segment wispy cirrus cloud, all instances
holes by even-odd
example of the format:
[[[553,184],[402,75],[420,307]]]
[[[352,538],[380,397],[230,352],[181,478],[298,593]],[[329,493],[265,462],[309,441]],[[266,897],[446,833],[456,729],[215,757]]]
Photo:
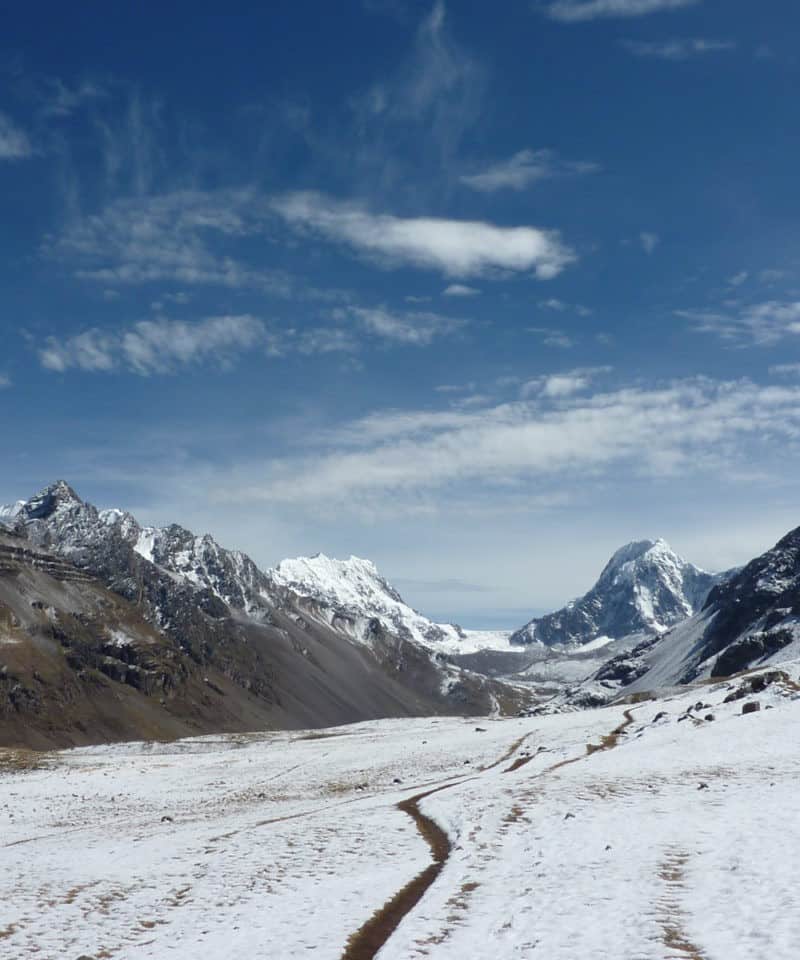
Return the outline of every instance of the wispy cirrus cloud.
[[[31,156],[34,151],[28,135],[5,114],[0,111],[0,160],[20,160]]]
[[[677,310],[676,315],[688,320],[696,332],[714,334],[725,340],[738,345],[754,344],[760,346],[771,346],[785,339],[800,336],[800,301],[769,300],[763,302],[740,305],[727,310],[705,309]]]
[[[562,241],[558,232],[531,227],[503,227],[480,221],[468,221],[429,217],[403,218],[388,214],[374,214],[360,204],[342,202],[313,191],[287,194],[272,201],[272,208],[297,230],[314,232],[325,238],[344,245],[388,268],[410,266],[439,271],[447,276],[460,277],[480,276],[498,270],[520,272],[532,270],[539,279],[548,279],[555,276],[578,258]]]
[[[250,214],[255,197],[250,190],[226,190],[214,192],[184,190],[146,197],[125,197],[113,201],[97,214],[75,218],[58,234],[46,239],[43,249],[45,255],[70,267],[77,277],[109,284],[137,284],[167,280],[187,284],[214,284],[224,286],[239,286],[280,283],[279,277],[268,273],[259,275],[214,250],[212,241],[236,238],[257,232],[260,227]]]
[[[391,410],[354,421],[320,439],[321,447],[310,455],[275,460],[261,467],[261,480],[253,482],[254,465],[244,486],[228,486],[219,496],[308,505],[336,502],[350,507],[370,501],[402,510],[421,495],[468,482],[474,492],[523,484],[541,494],[570,482],[604,481],[621,475],[665,478],[747,467],[757,446],[773,453],[800,442],[800,386],[761,386],[748,380],[720,381],[699,378],[646,387],[635,385],[593,394],[557,390],[516,402],[445,411]]]
[[[12,386],[12,380],[8,375],[0,373],[0,389],[4,389],[8,388]]]
[[[385,340],[403,344],[424,346],[429,344],[435,339],[452,333],[464,327],[466,320],[444,316],[430,311],[412,311],[404,312],[392,311],[384,307],[370,308],[351,307],[336,312],[348,314],[356,319],[368,333],[373,334]]]
[[[271,324],[249,314],[217,316],[192,321],[172,319],[162,316],[114,329],[90,328],[68,337],[49,336],[37,352],[41,365],[51,371],[117,372],[124,371],[143,376],[174,373],[194,365],[211,364],[227,368],[240,356],[257,349],[266,357],[282,357],[288,355],[355,354],[376,341],[391,345],[428,346],[436,339],[462,329],[466,321],[429,312],[395,312],[384,307],[372,308],[335,308],[330,314],[335,323],[303,327]]]
[[[700,0],[555,0],[540,5],[549,18],[566,23],[582,22],[604,18],[631,18],[690,7],[700,2]]]
[[[480,192],[489,193],[505,189],[520,191],[540,181],[559,177],[583,175],[599,171],[599,164],[583,161],[567,161],[560,159],[554,151],[547,149],[534,150],[525,149],[516,153],[508,159],[491,165],[481,172],[461,176],[460,181],[467,186]]]
[[[71,85],[56,77],[41,77],[35,84],[37,91],[37,98],[41,104],[41,112],[43,116],[65,118],[71,116],[83,106],[88,103],[107,98],[110,94],[103,86],[95,81],[85,80],[75,85]]]
[[[122,369],[144,376],[169,373],[181,368],[211,360],[217,363],[227,364],[238,354],[255,346],[269,344],[269,335],[263,321],[249,315],[209,317],[193,322],[170,320],[163,318],[138,322],[125,329],[110,331],[93,328],[67,338],[50,337],[39,351],[40,362],[48,371],[63,372],[72,369],[94,372],[109,372]]]
[[[285,270],[265,267],[242,257],[234,249],[243,240],[265,232],[271,216],[266,200],[252,188],[214,190],[182,190],[146,196],[126,196],[113,201],[95,215],[73,217],[60,232],[47,237],[42,247],[43,256],[62,265],[78,279],[103,285],[106,289],[164,283],[258,291],[274,296],[338,301],[347,298],[343,291],[318,289],[312,284],[299,282]]]
[[[727,40],[716,40],[698,37],[693,38],[681,38],[659,41],[622,40],[622,45],[631,53],[637,57],[670,61],[684,61],[711,53],[728,52],[735,50],[737,46],[735,42]]]

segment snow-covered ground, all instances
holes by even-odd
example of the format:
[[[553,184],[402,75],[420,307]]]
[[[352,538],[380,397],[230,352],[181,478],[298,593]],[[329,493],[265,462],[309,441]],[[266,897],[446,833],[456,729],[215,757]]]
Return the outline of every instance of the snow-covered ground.
[[[699,686],[663,700],[623,707],[523,719],[485,720],[434,719],[375,722],[316,732],[210,737],[165,744],[129,744],[34,756],[0,752],[0,956],[151,958],[342,958],[348,938],[431,863],[431,847],[398,801],[444,786],[419,802],[420,811],[446,831],[452,847],[440,873],[377,954],[383,960],[442,958],[577,958],[795,958],[800,935],[800,754],[800,661],[782,665],[792,680],[727,704],[722,702],[742,681]],[[758,699],[761,711],[742,716],[742,704]],[[606,747],[588,754],[587,744]]]

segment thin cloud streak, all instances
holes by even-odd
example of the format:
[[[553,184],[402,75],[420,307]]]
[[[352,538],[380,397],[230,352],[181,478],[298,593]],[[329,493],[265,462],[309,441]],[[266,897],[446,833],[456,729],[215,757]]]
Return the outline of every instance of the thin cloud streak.
[[[658,59],[668,61],[684,61],[711,53],[728,52],[735,50],[737,46],[734,41],[711,40],[704,38],[684,38],[662,41],[645,41],[623,40],[622,44],[630,53],[641,58]]]
[[[489,166],[484,172],[461,176],[460,181],[465,185],[477,191],[490,193],[505,189],[521,191],[540,181],[559,177],[584,175],[599,171],[600,167],[595,163],[580,161],[563,161],[551,150],[546,149],[536,150],[526,149],[518,152],[508,159]]]
[[[701,0],[555,0],[544,7],[545,14],[552,19],[566,23],[578,23],[604,18],[632,18],[689,7],[697,4]]]

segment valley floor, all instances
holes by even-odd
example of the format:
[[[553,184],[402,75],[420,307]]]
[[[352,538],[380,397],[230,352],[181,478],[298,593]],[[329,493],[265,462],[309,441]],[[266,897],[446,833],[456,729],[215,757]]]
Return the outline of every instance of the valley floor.
[[[381,721],[315,732],[197,738],[169,744],[136,743],[47,754],[0,753],[0,957],[126,958],[303,958],[363,960],[381,943],[380,960],[423,958],[537,958],[571,960],[585,957],[780,960],[796,957],[800,933],[800,712],[799,663],[782,665],[790,676],[745,699],[721,703],[740,681],[697,687],[663,700],[616,708],[523,719]],[[419,902],[392,898],[431,865],[434,854],[443,864],[418,881]],[[416,818],[396,804],[430,791],[418,804]],[[758,699],[761,711],[742,715],[742,704]]]

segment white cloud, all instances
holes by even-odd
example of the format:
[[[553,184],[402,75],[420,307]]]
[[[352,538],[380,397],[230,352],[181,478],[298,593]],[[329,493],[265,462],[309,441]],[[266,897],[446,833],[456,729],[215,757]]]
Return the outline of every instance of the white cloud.
[[[566,372],[535,378],[524,383],[520,390],[520,396],[525,399],[537,396],[553,399],[568,397],[587,389],[598,376],[610,372],[611,368],[607,366],[601,367],[577,368]]]
[[[697,332],[715,334],[725,340],[733,342],[748,342],[762,346],[770,346],[782,340],[800,335],[800,301],[783,301],[771,300],[765,302],[743,305],[732,311],[704,310],[686,310],[676,311],[677,315],[689,320]]]
[[[500,270],[519,272],[533,270],[539,279],[550,279],[576,260],[575,253],[562,243],[558,232],[529,227],[500,227],[485,222],[453,220],[432,217],[402,218],[385,214],[372,214],[360,205],[340,202],[313,192],[298,192],[274,199],[273,209],[295,228],[313,231],[331,240],[344,244],[390,268],[413,266],[440,271],[448,276],[461,277],[478,276]]]
[[[714,40],[703,38],[677,38],[663,41],[646,41],[622,40],[623,45],[633,54],[643,58],[659,59],[669,61],[683,61],[709,53],[726,52],[736,50],[736,43],[732,41]]]
[[[731,276],[728,280],[728,283],[732,286],[737,287],[746,282],[749,276],[749,272],[745,270]]]
[[[460,181],[473,189],[483,192],[493,192],[503,189],[522,190],[539,181],[562,176],[579,175],[595,172],[600,169],[596,164],[587,162],[561,161],[553,151],[546,149],[536,150],[526,149],[516,153],[507,160],[496,163],[481,173],[461,176]]]
[[[481,292],[479,289],[463,284],[451,284],[443,290],[443,296],[454,297],[469,297],[477,295]]]
[[[464,326],[466,321],[426,311],[400,313],[391,311],[384,307],[372,308],[349,307],[345,312],[357,319],[366,331],[383,339],[411,345],[428,345],[437,337],[447,335]]]
[[[573,312],[582,317],[587,317],[591,315],[593,311],[591,309],[580,304],[571,304],[563,301],[557,298],[549,298],[544,300],[539,301],[538,305],[540,308],[557,312]]]
[[[651,232],[642,232],[640,235],[640,242],[643,249],[649,256],[653,253],[660,241],[660,237],[658,234]]]
[[[567,304],[557,298],[550,298],[548,299],[539,301],[539,307],[545,309],[561,312],[565,311],[567,308]]]
[[[590,479],[602,481],[625,477],[690,477],[706,472],[713,475],[751,464],[755,448],[762,443],[765,451],[783,451],[800,441],[800,387],[759,386],[748,380],[716,381],[700,378],[651,387],[633,386],[587,396],[564,390],[519,401],[474,409],[434,411],[390,411],[354,421],[336,435],[327,435],[320,450],[308,456],[283,458],[263,465],[261,483],[226,490],[223,496],[297,504],[340,503],[354,507],[366,498],[401,507],[402,502],[413,503],[419,495],[466,482],[487,489],[517,485],[541,494],[570,480],[584,487]]]
[[[32,155],[33,149],[27,134],[14,124],[11,118],[0,112],[0,160],[14,160],[26,158]]]
[[[565,331],[553,328],[543,327],[530,327],[527,331],[541,336],[543,345],[564,349],[568,349],[575,346],[575,342]]]
[[[545,11],[550,18],[569,23],[587,21],[602,18],[625,18],[642,16],[692,6],[701,0],[555,0],[545,5]]]
[[[263,322],[249,315],[209,317],[193,323],[162,318],[138,322],[126,330],[109,332],[94,328],[62,340],[51,336],[39,353],[40,361],[46,369],[62,372],[72,368],[88,371],[110,371],[120,368],[142,375],[169,373],[177,368],[208,360],[225,363],[235,354],[268,341],[267,331]]]
[[[12,386],[11,378],[4,374],[0,374],[0,389],[8,388]]]

